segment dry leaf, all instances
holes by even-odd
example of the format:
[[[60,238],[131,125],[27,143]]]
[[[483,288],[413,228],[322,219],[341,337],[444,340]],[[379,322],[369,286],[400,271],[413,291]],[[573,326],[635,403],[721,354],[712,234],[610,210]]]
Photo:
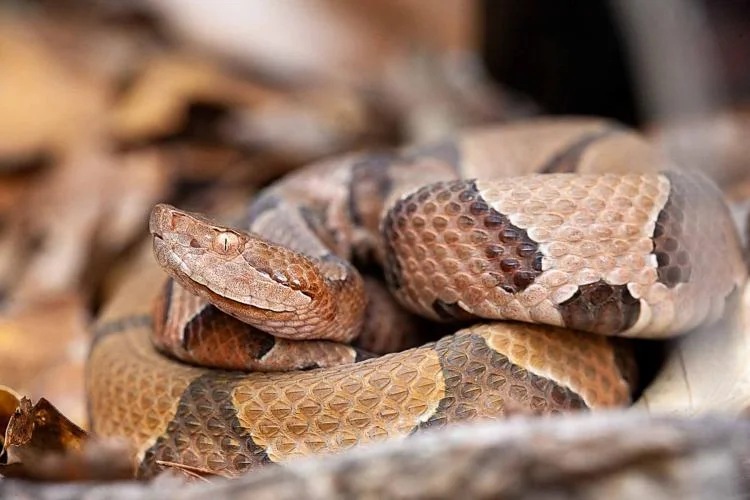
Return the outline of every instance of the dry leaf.
[[[21,397],[18,393],[9,387],[4,385],[0,385],[0,446],[4,447],[6,431],[11,418],[18,407],[20,403]]]
[[[67,419],[44,398],[40,399],[34,406],[29,398],[22,397],[17,408],[9,420],[5,435],[4,445],[8,463],[27,462],[36,455],[51,451],[59,452],[80,451],[87,436],[86,432]]]
[[[5,430],[4,449],[7,463],[0,466],[0,473],[8,477],[20,477],[28,479],[64,481],[96,479],[101,480],[126,479],[133,477],[133,470],[130,462],[127,446],[113,442],[98,442],[90,438],[85,431],[74,424],[42,397],[34,406],[29,398],[23,397],[9,419]]]

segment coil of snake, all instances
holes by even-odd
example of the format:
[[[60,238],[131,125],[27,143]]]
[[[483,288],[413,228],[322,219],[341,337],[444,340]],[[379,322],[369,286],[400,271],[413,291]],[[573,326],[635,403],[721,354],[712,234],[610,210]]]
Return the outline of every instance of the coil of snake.
[[[133,443],[140,476],[148,478],[167,465],[231,476],[264,464],[315,453],[333,453],[360,444],[410,436],[419,430],[519,413],[543,414],[624,406],[631,402],[632,363],[612,337],[666,338],[721,318],[727,301],[747,280],[739,237],[718,188],[700,174],[675,169],[639,134],[601,119],[539,119],[470,131],[456,139],[379,154],[354,154],[322,162],[293,173],[264,190],[251,204],[243,230],[229,228],[167,205],[155,206],[150,221],[154,255],[169,279],[151,263],[129,277],[101,315],[89,360],[87,389],[93,432],[105,436],[125,436]],[[438,322],[459,325],[456,332],[420,346],[374,358],[369,351],[390,351],[415,343],[394,335],[426,325],[411,319],[402,308]],[[350,262],[380,262],[396,304]]]

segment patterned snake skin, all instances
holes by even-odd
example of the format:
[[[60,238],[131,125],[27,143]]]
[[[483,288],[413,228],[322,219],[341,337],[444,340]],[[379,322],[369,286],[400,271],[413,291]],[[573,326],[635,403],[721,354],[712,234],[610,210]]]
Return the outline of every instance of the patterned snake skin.
[[[737,232],[718,189],[701,175],[675,169],[638,135],[600,119],[542,120],[472,131],[456,140],[390,152],[351,155],[306,167],[269,187],[251,204],[244,232],[162,204],[154,208],[150,224],[156,261],[171,277],[166,280],[151,258],[129,275],[101,315],[89,361],[88,391],[93,429],[98,435],[127,437],[132,443],[140,477],[150,477],[166,466],[232,476],[262,465],[311,454],[334,453],[354,446],[389,439],[406,439],[415,432],[459,422],[501,418],[511,413],[546,414],[629,405],[632,363],[608,336],[665,338],[720,319],[728,298],[744,285],[747,273]],[[414,348],[373,358],[376,343],[398,345],[399,340],[377,340],[373,329],[392,318],[390,330],[407,329],[408,317],[401,307],[435,321],[460,323],[456,333]],[[390,289],[400,306],[374,299],[379,295],[349,262],[371,260],[381,263]],[[359,337],[357,348],[345,344]]]

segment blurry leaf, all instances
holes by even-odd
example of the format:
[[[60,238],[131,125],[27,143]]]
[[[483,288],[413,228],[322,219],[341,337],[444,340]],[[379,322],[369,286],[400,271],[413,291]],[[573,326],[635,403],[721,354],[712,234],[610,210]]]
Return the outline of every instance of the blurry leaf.
[[[672,342],[667,360],[656,378],[646,389],[635,405],[636,409],[645,410],[653,414],[664,414],[674,416],[693,416],[710,413],[725,413],[735,416],[747,411],[750,406],[750,321],[750,286],[737,295],[736,308],[730,308],[724,320],[715,325],[704,327],[677,338]]]
[[[32,194],[25,206],[32,210],[26,214],[26,227],[28,234],[36,235],[40,242],[34,253],[28,256],[28,269],[15,288],[14,298],[24,301],[32,301],[39,297],[64,294],[74,291],[89,292],[83,279],[108,266],[111,259],[126,246],[145,233],[147,216],[153,204],[166,198],[170,179],[163,162],[163,157],[155,151],[144,150],[115,156],[95,136],[90,138],[91,142],[71,149],[64,159],[45,179]]]
[[[0,129],[0,158],[24,159],[43,152],[56,154],[81,133],[82,126],[88,123],[100,102],[92,83],[63,65],[55,53],[42,43],[33,24],[21,22],[9,16],[0,20]]]
[[[206,46],[288,86],[313,86],[352,92],[367,89],[381,115],[393,116],[399,130],[406,133],[407,139],[421,141],[441,138],[460,127],[529,115],[538,110],[524,99],[519,99],[494,84],[484,70],[481,55],[481,26],[478,3],[473,1],[367,0],[344,2],[329,0],[310,0],[306,2],[224,1],[210,3],[181,0],[163,0],[152,3],[177,30],[178,36]],[[301,118],[305,111],[300,109],[291,115],[302,128],[304,135],[321,142]],[[314,120],[329,138],[336,129],[319,114]],[[252,127],[268,134],[275,127],[272,121],[262,127],[251,123]],[[290,126],[280,137],[291,139],[289,131],[298,129]],[[291,23],[294,30],[278,29]],[[370,128],[375,117],[367,115]],[[281,113],[276,121],[289,119]]]
[[[90,340],[87,329],[89,314],[80,296],[68,295],[9,307],[0,318],[0,383],[13,387],[20,392],[36,398],[43,396],[52,401],[74,420],[80,424],[85,423],[84,382],[84,366]]]
[[[669,155],[673,160],[683,167],[688,167],[703,171],[712,178],[735,199],[745,199],[750,187],[748,185],[747,166],[750,161],[750,101],[745,103],[710,113],[664,123],[650,127],[648,133]]]
[[[169,54],[147,62],[137,79],[117,103],[111,114],[111,130],[117,140],[128,143],[151,140],[176,133],[186,120],[190,102],[197,102],[229,105],[231,103],[242,102],[250,104],[262,101],[276,95],[275,91],[228,77],[214,64],[208,60],[174,54]]]
[[[209,4],[196,0],[162,0],[151,3],[175,29],[176,34],[189,45],[198,44],[257,68],[273,78],[284,81],[346,82],[352,86],[376,86],[394,62],[403,58],[405,53],[418,47],[437,53],[454,55],[476,51],[480,43],[477,2],[458,0],[427,2],[420,0],[360,0],[356,2],[343,2],[332,0],[308,0],[304,2],[270,2],[259,0],[240,2],[221,0]]]
[[[110,127],[115,139],[126,144],[135,144],[178,136],[191,143],[202,142],[229,144],[259,151],[270,151],[289,163],[306,162],[365,143],[382,134],[382,120],[377,119],[362,95],[345,86],[294,89],[275,88],[233,74],[207,59],[186,56],[178,53],[169,53],[148,62],[112,111]],[[188,123],[192,120],[199,122],[203,120],[207,123]]]
[[[396,139],[393,130],[388,130],[389,117],[380,110],[376,113],[373,103],[368,102],[362,94],[344,86],[329,86],[282,93],[252,105],[245,104],[232,108],[222,129],[231,142],[260,151],[270,152],[292,164],[306,163],[335,153]]]

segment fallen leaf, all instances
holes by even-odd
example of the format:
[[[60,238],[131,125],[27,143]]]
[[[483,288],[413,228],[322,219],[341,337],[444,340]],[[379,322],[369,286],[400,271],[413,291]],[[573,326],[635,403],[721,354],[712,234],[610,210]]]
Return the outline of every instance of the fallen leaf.
[[[4,446],[6,431],[11,418],[18,407],[20,403],[21,397],[18,393],[9,387],[0,384],[0,441],[1,439],[0,446]]]
[[[18,477],[28,479],[56,481],[129,479],[133,477],[133,468],[130,462],[127,445],[116,441],[96,441],[62,414],[43,397],[34,406],[29,398],[21,397],[15,410],[8,420],[3,447],[6,460],[0,467],[0,474],[9,477]]]
[[[5,435],[4,445],[8,463],[25,462],[31,457],[49,451],[63,452],[72,451],[80,451],[88,434],[65,417],[43,397],[35,406],[29,398],[22,397],[16,410],[9,420]]]

